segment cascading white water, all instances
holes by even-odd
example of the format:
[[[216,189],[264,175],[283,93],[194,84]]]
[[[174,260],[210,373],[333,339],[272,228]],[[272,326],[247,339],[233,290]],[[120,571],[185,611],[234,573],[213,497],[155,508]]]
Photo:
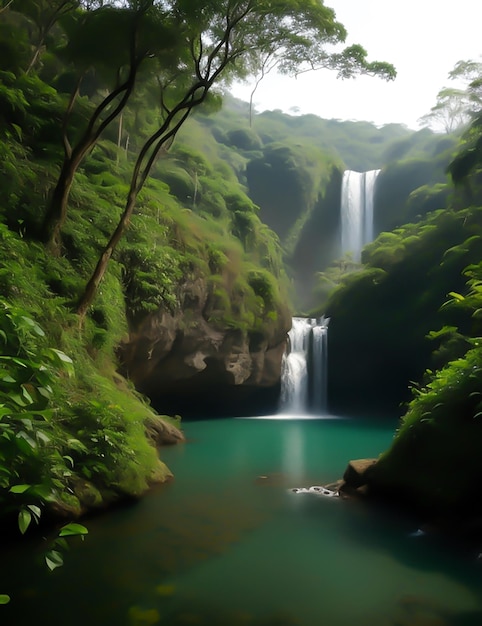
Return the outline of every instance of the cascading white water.
[[[343,173],[341,200],[341,240],[342,254],[351,253],[354,261],[360,261],[362,248],[373,239],[373,214],[375,183],[380,170],[371,170],[363,173],[348,170]]]
[[[364,237],[363,246],[374,240],[374,229],[373,225],[374,211],[374,197],[376,180],[380,171],[379,169],[365,172],[364,174],[365,178],[365,183],[364,187],[365,191],[365,214]]]
[[[326,413],[327,405],[327,338],[328,320],[323,317],[317,320],[313,318],[293,318],[292,327],[289,333],[289,343],[282,362],[281,387],[281,412],[291,414],[303,414],[309,412],[320,414]]]
[[[329,320],[322,317],[317,325],[313,327],[312,332],[313,336],[312,351],[313,376],[312,377],[312,408],[315,413],[325,414],[327,411],[327,366],[328,346],[327,342],[328,338],[328,324]]]
[[[288,334],[289,340],[287,349],[283,357],[282,363],[281,384],[281,407],[284,412],[300,413],[305,407],[307,402],[308,388],[307,362],[308,346],[308,338],[311,331],[311,325],[307,319],[303,318],[293,318],[292,323],[292,327]]]

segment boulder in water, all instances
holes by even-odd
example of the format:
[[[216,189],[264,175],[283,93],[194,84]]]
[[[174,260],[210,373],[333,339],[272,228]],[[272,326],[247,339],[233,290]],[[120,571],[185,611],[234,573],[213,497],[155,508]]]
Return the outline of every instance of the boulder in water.
[[[343,490],[355,490],[367,484],[368,480],[367,479],[371,468],[376,464],[377,460],[372,458],[370,459],[359,459],[350,461],[343,476],[344,483]]]

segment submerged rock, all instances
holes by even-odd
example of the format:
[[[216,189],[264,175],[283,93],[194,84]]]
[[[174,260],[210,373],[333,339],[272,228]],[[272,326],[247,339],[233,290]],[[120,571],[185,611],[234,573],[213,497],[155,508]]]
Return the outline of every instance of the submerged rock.
[[[338,491],[334,491],[322,486],[312,486],[308,488],[303,487],[299,488],[291,488],[289,491],[296,494],[306,493],[313,494],[320,496],[331,497],[335,497],[339,495]]]

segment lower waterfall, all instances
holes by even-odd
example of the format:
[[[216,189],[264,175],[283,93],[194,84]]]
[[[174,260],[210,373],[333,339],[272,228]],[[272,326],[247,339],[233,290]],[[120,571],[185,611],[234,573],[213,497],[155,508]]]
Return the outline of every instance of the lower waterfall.
[[[327,410],[327,338],[329,318],[301,318],[295,317],[292,321],[292,327],[288,334],[288,345],[282,361],[280,413],[297,414],[313,413],[318,414],[326,414]]]

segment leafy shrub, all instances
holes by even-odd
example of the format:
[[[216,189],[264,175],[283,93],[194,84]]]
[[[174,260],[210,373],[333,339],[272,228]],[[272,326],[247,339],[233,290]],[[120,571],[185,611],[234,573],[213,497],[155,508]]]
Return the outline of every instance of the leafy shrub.
[[[18,510],[20,531],[25,532],[31,520],[40,518],[41,506],[60,497],[60,491],[67,477],[71,476],[73,461],[67,454],[57,422],[55,403],[58,377],[73,375],[72,359],[59,350],[45,345],[45,332],[23,309],[8,305],[3,299],[0,303],[0,341],[4,345],[0,359],[0,495],[0,504],[7,510]]]
[[[235,129],[228,132],[227,138],[230,145],[245,151],[258,150],[262,148],[262,142],[258,135],[252,130],[248,128],[243,128],[239,129]]]

